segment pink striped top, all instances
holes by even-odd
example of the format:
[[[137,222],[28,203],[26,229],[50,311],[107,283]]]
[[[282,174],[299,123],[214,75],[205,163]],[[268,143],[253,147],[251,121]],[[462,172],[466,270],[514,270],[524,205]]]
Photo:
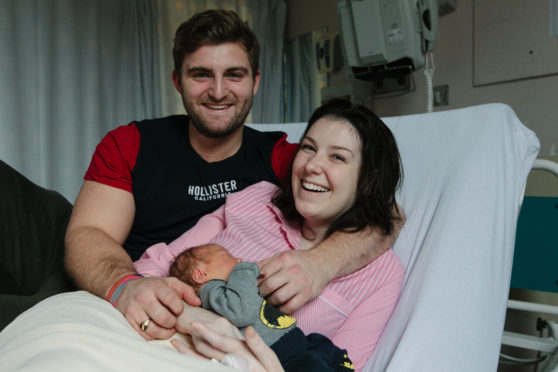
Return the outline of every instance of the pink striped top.
[[[356,370],[360,370],[372,352],[397,301],[404,274],[404,268],[396,254],[389,250],[374,261],[357,272],[332,281],[319,297],[307,303],[292,315],[298,320],[298,325],[305,334],[320,333],[328,337],[338,346],[347,350]],[[247,261],[259,261],[281,252],[299,248],[301,239],[300,230],[287,223],[280,212],[270,201],[278,190],[276,186],[266,182],[261,182],[228,196],[224,205],[213,213],[204,217],[191,229],[169,244],[160,243],[150,247],[139,260],[134,263],[137,271],[145,275],[167,276],[170,264],[178,254],[191,247],[211,242],[224,246],[235,256]]]

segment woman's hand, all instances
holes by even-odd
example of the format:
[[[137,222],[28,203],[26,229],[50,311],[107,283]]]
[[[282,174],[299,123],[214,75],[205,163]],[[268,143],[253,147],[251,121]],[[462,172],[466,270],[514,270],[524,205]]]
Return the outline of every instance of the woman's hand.
[[[184,302],[184,310],[177,318],[176,325],[176,329],[179,333],[191,335],[195,337],[192,326],[191,327],[192,322],[203,323],[208,328],[209,328],[218,334],[240,339],[244,338],[238,329],[238,328],[231,324],[228,320],[217,314],[201,307],[191,306]]]
[[[219,361],[223,361],[227,355],[232,354],[243,359],[247,362],[250,372],[285,372],[276,355],[271,348],[268,347],[257,333],[251,326],[247,328],[245,334],[245,340],[241,340],[237,338],[219,334],[199,322],[194,322],[191,324],[192,334],[196,350],[192,350],[189,346],[177,339],[171,341],[174,347],[181,352],[190,355],[202,355],[208,358],[213,358]]]

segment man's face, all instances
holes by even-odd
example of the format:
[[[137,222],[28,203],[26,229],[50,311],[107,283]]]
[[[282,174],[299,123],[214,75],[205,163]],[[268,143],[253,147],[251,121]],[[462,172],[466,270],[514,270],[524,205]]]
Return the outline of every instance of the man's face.
[[[257,91],[260,77],[258,72],[254,75],[251,69],[247,53],[239,43],[224,43],[215,45],[205,45],[185,57],[182,68],[181,76],[177,76],[173,71],[173,81],[176,88],[181,94],[186,111],[190,115],[193,126],[202,134],[211,138],[221,138],[226,137],[241,128],[251,108],[253,97]]]

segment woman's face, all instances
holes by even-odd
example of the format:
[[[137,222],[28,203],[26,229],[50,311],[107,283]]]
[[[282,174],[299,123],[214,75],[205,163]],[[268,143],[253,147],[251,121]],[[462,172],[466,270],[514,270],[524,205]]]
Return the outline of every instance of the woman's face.
[[[294,157],[292,176],[292,188],[296,209],[310,226],[328,226],[336,219],[353,206],[355,201],[361,162],[361,143],[358,133],[350,123],[342,119],[331,117],[324,117],[315,122],[302,140],[300,149]]]

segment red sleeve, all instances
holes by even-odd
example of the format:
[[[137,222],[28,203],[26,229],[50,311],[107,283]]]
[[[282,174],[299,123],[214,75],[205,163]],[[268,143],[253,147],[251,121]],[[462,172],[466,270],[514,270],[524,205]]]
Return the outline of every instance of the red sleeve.
[[[285,134],[274,146],[271,157],[271,161],[272,167],[279,181],[282,183],[288,180],[292,161],[299,145],[295,143],[290,143],[286,141],[287,135]]]
[[[127,191],[132,192],[132,178],[131,173],[136,161],[139,152],[140,138],[136,125],[133,123],[126,126],[121,126],[109,132],[101,141],[97,146],[89,167],[84,177],[85,180],[95,181],[100,183]]]

